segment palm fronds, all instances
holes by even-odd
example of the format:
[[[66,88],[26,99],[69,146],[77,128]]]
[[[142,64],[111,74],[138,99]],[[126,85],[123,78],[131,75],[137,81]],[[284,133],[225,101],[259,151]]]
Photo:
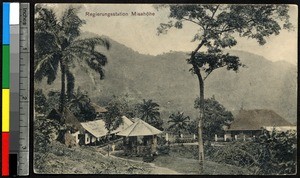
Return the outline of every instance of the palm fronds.
[[[190,117],[188,116],[184,116],[184,113],[182,112],[176,112],[178,113],[174,113],[169,116],[170,120],[167,122],[170,123],[169,127],[167,128],[171,131],[175,132],[177,134],[181,133],[183,131],[187,131],[189,129],[189,125]]]
[[[69,97],[72,95],[75,83],[75,77],[71,70],[73,68],[77,66],[84,67],[84,71],[91,75],[88,69],[92,69],[100,74],[100,79],[104,79],[104,71],[103,66],[107,64],[107,57],[94,49],[98,46],[102,46],[110,50],[110,44],[108,40],[99,37],[93,38],[80,39],[80,27],[86,22],[78,17],[79,8],[71,7],[67,8],[63,13],[62,17],[58,20],[57,16],[52,9],[46,8],[38,4],[35,8],[35,48],[34,46],[35,56],[34,73],[36,81],[40,81],[44,78],[47,78],[47,83],[51,85],[56,78],[58,67],[60,67],[62,75],[61,80],[61,97],[60,111],[64,107],[65,101],[65,94],[67,93]],[[65,91],[65,85],[67,85],[67,91]],[[91,77],[93,81],[94,82],[93,76]]]

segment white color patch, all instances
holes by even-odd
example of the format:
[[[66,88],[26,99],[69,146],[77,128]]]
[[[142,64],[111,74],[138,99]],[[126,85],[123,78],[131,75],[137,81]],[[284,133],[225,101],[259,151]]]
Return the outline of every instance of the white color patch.
[[[20,15],[19,11],[20,13],[19,3],[10,3],[10,25],[18,25],[19,23],[19,17]]]

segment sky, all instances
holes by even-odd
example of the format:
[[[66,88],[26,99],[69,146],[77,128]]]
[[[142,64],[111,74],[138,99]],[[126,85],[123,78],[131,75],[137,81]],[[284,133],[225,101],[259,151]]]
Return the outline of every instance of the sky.
[[[80,18],[84,19],[86,23],[81,29],[82,31],[86,31],[101,35],[108,36],[114,40],[127,46],[140,53],[145,54],[156,55],[171,51],[183,51],[190,52],[197,47],[197,42],[190,42],[198,29],[197,25],[186,23],[183,25],[183,29],[179,29],[172,28],[166,35],[157,35],[157,28],[160,23],[170,21],[167,17],[169,13],[167,9],[157,11],[151,4],[80,4],[81,8],[79,14]],[[253,39],[242,38],[237,36],[236,38],[239,43],[231,49],[238,50],[242,50],[263,56],[269,60],[274,61],[282,60],[297,65],[297,35],[298,9],[296,5],[289,5],[290,9],[289,13],[290,17],[290,21],[294,26],[296,30],[292,31],[282,30],[280,35],[268,37],[265,45],[261,46]],[[115,12],[128,13],[128,16],[113,16],[109,17],[105,16],[96,16],[94,17],[87,14],[96,13],[113,13]],[[59,17],[62,13],[63,10],[70,5],[65,4],[47,4],[54,9]],[[150,16],[131,16],[131,12],[146,12],[153,13],[156,15]]]

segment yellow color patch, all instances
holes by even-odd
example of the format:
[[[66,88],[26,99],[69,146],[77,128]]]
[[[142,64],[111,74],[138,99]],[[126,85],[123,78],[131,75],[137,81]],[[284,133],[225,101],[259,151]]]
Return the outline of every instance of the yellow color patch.
[[[8,89],[2,89],[2,132],[9,132],[10,113],[10,90]]]

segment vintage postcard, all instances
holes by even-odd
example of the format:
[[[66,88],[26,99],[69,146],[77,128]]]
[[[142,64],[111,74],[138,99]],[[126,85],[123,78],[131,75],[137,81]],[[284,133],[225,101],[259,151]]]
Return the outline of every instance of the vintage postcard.
[[[266,5],[204,4],[47,4],[37,3],[34,12],[34,172],[38,174],[161,174],[245,175],[296,175],[297,159],[297,59],[298,7],[294,5],[270,4]]]

